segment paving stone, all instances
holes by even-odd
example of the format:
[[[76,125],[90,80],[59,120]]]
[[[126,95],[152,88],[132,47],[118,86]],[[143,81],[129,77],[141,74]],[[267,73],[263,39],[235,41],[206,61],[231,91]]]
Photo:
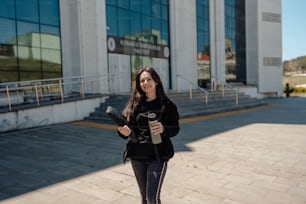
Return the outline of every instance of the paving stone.
[[[259,204],[280,204],[285,203],[306,204],[306,134],[306,98],[289,98],[285,99],[270,100],[276,106],[265,109],[256,109],[213,117],[203,118],[182,124],[180,134],[172,140],[176,151],[174,158],[170,160],[161,196],[163,204]],[[122,157],[125,141],[118,137],[116,131],[97,127],[92,127],[71,123],[64,123],[45,127],[5,133],[0,134],[0,204],[42,204],[116,204],[139,203],[140,198],[138,189],[130,163],[123,164]]]

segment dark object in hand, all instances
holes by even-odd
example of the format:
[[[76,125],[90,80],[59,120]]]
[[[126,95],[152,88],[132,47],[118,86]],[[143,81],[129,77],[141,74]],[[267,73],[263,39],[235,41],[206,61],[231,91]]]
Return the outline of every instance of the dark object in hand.
[[[127,123],[126,119],[122,116],[123,115],[116,110],[116,109],[111,106],[108,106],[106,110],[107,115],[111,118],[113,122],[119,126],[123,126],[128,124]]]
[[[113,122],[119,126],[121,126],[128,125],[128,124],[127,120],[123,117],[123,115],[114,108],[112,106],[108,106],[106,110],[107,115],[111,118]],[[132,130],[132,129],[133,128],[129,127],[131,129],[131,133],[130,133],[129,137],[133,142],[137,142],[137,138]]]

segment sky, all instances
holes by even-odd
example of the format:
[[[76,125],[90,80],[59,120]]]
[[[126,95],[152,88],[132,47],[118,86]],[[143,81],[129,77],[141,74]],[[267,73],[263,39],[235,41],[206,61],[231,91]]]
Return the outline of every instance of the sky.
[[[293,59],[297,57],[306,55],[306,0],[282,0],[282,44],[283,60],[288,60]]]

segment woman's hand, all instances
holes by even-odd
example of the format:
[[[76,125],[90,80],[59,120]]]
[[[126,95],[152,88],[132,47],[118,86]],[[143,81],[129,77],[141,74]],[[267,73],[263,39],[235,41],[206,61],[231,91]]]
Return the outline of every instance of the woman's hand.
[[[151,130],[152,134],[156,135],[154,134],[159,134],[163,133],[164,129],[164,128],[161,122],[155,122],[151,123]]]
[[[118,130],[120,133],[121,134],[126,137],[128,137],[131,133],[131,129],[126,125],[122,126],[120,126],[119,125]]]

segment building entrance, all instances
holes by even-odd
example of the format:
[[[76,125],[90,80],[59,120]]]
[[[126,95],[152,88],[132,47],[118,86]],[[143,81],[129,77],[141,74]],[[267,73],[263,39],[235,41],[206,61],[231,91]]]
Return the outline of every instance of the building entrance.
[[[131,91],[131,83],[132,85],[131,78],[131,66],[130,57],[129,55],[115,54],[109,54],[109,82],[110,92],[113,93],[130,93]]]

